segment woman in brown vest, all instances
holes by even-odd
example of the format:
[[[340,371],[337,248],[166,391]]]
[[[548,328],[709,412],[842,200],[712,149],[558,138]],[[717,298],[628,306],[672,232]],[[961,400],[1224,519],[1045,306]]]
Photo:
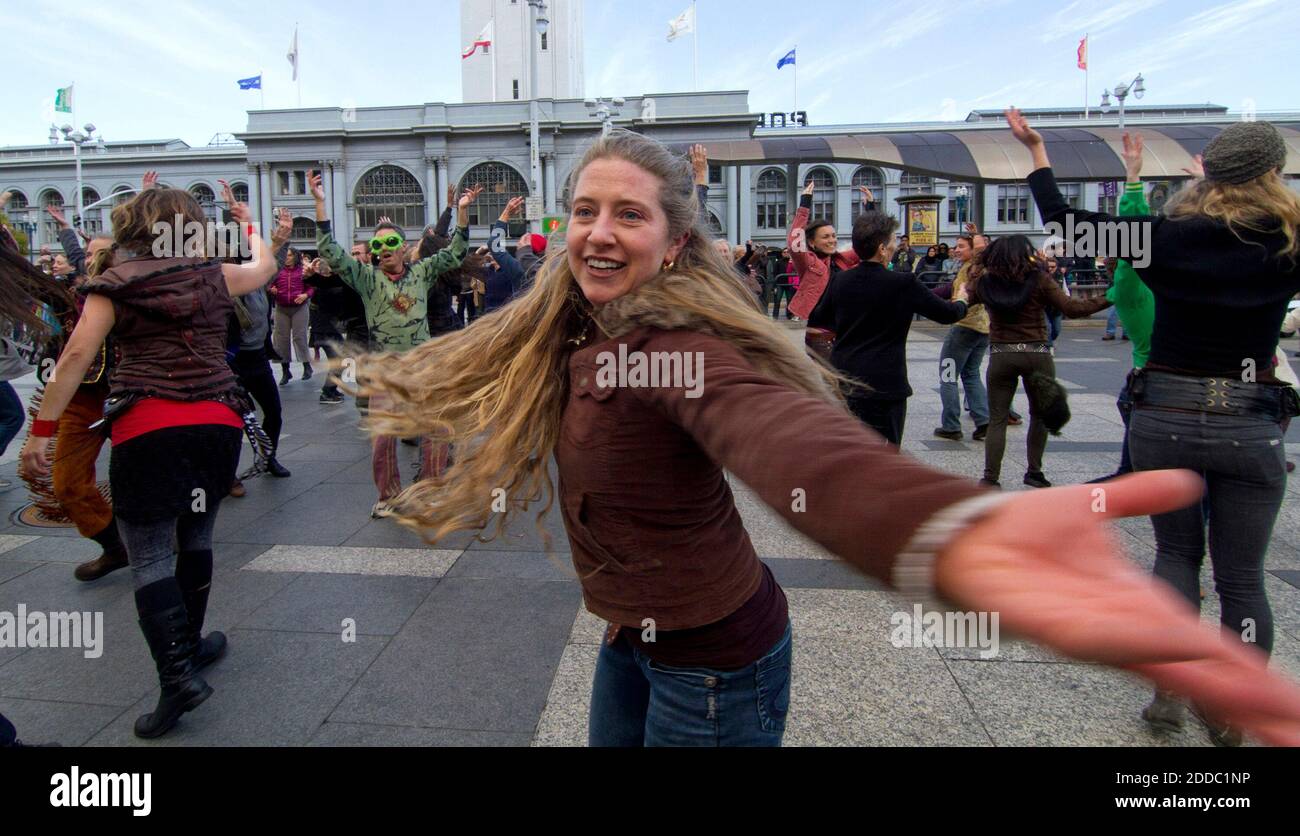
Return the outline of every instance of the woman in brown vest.
[[[201,704],[213,691],[196,671],[221,656],[227,640],[219,631],[201,636],[212,575],[212,534],[218,506],[234,480],[247,404],[224,357],[232,297],[259,290],[275,274],[275,258],[253,229],[247,205],[233,204],[230,215],[244,227],[255,257],[247,264],[223,264],[207,250],[207,224],[201,207],[185,190],[151,189],[113,210],[114,245],[98,254],[82,316],[60,358],[23,454],[23,466],[41,474],[48,470],[48,441],[99,345],[111,332],[120,350],[120,361],[112,372],[106,417],[111,423],[110,481],[117,520],[135,579],[138,619],[159,671],[161,693],[156,710],[136,720],[136,736],[154,738],[170,730],[181,714]],[[179,557],[172,556],[173,541],[179,544]]]
[[[1199,698],[1273,742],[1300,743],[1300,689],[1269,673],[1249,653],[1201,627],[1187,607],[1122,558],[1103,520],[1187,505],[1200,494],[1197,477],[1184,471],[1135,474],[1107,484],[1105,507],[1098,508],[1091,485],[1003,495],[903,456],[847,413],[834,375],[811,361],[757,306],[700,224],[690,165],[654,140],[617,129],[594,142],[571,174],[571,210],[564,246],[554,247],[531,289],[472,328],[449,333],[401,354],[368,356],[358,368],[364,392],[391,397],[391,410],[370,416],[375,432],[387,435],[449,434],[462,452],[447,472],[411,486],[393,501],[397,519],[438,539],[455,529],[483,528],[556,498],[548,467],[554,456],[563,518],[588,609],[611,623],[595,672],[588,740],[597,745],[779,745],[789,703],[792,639],[785,596],[755,552],[734,504],[727,470],[797,529],[868,573],[913,592],[936,592],[962,610],[999,612],[1004,628],[1079,658],[1121,666]]]

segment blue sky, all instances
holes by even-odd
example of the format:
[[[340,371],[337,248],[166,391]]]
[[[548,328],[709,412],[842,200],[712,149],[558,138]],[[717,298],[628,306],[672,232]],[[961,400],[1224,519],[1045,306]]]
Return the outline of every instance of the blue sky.
[[[1250,98],[1259,110],[1300,109],[1294,41],[1300,28],[1300,4],[1292,0],[1082,0],[1053,4],[1032,0],[821,0],[803,4],[780,0],[698,0],[701,89],[748,89],[754,112],[792,109],[793,70],[774,68],[778,57],[798,45],[798,101],[814,125],[963,118],[973,108],[1079,106],[1084,100],[1084,73],[1075,67],[1075,47],[1086,30],[1091,37],[1089,102],[1096,106],[1102,88],[1144,74],[1148,91],[1144,104],[1216,102],[1237,110]],[[49,132],[55,89],[75,80],[78,122],[93,121],[109,141],[179,137],[194,145],[206,144],[215,133],[243,130],[248,109],[261,106],[257,91],[239,91],[234,80],[263,71],[267,108],[297,105],[286,54],[296,21],[299,27],[303,106],[359,107],[460,100],[459,4],[456,0],[286,3],[279,0],[61,1],[0,4],[0,30],[6,34],[6,87],[0,111],[0,145],[42,143]],[[588,95],[634,95],[691,89],[691,39],[666,42],[667,21],[689,6],[689,0],[586,0],[585,66]]]

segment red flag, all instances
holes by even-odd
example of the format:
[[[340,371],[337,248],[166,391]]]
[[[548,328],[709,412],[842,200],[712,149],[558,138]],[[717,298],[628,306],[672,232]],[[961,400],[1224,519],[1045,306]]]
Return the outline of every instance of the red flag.
[[[1080,41],[1077,52],[1077,65],[1079,69],[1087,70],[1087,35],[1085,38]]]

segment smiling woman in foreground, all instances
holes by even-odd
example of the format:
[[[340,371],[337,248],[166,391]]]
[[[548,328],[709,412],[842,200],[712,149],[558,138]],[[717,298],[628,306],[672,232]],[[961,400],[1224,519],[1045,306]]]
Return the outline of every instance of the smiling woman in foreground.
[[[587,608],[612,624],[597,662],[588,734],[592,745],[779,745],[785,728],[793,644],[785,596],[751,546],[723,471],[729,471],[799,530],[846,561],[906,591],[936,593],[957,609],[997,611],[1006,629],[1074,656],[1132,670],[1275,743],[1300,743],[1300,690],[1267,671],[1261,657],[1201,626],[1190,607],[1121,558],[1104,522],[1109,517],[1159,513],[1194,503],[1202,486],[1191,472],[1140,473],[1107,484],[1104,513],[1094,512],[1093,485],[1002,496],[900,454],[845,411],[831,373],[815,364],[761,313],[700,224],[690,166],[653,140],[622,130],[593,143],[571,176],[572,210],[563,249],[554,246],[530,291],[475,324],[397,355],[371,355],[359,365],[362,392],[390,396],[392,411],[371,415],[373,431],[398,437],[448,432],[461,452],[448,472],[408,488],[394,503],[399,520],[439,538],[456,529],[481,529],[556,498],[547,467],[553,455],[559,474],[558,498]],[[596,375],[604,352],[673,356],[704,369],[698,392],[662,379],[659,386],[602,386]],[[509,511],[493,514],[503,494]]]

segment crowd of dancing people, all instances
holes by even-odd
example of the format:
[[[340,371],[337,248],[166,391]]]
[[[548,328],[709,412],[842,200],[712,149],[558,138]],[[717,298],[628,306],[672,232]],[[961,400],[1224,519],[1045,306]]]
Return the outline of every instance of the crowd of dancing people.
[[[812,216],[812,184],[804,192],[784,250],[715,240],[706,223],[707,148],[694,145],[685,157],[638,133],[616,130],[592,142],[571,173],[567,228],[502,244],[523,199],[507,203],[484,246],[471,247],[469,217],[478,189],[451,190],[438,224],[411,233],[384,217],[366,240],[337,240],[320,174],[308,174],[316,221],[315,256],[290,247],[291,217],[279,210],[267,238],[224,183],[223,197],[248,253],[158,252],[154,224],[206,220],[194,197],[145,178],[141,191],[112,211],[112,233],[83,241],[58,215],[63,251],[45,270],[22,255],[12,234],[0,232],[0,315],[45,342],[56,367],[38,392],[19,473],[104,553],[74,571],[86,583],[129,566],[141,631],[158,668],[159,703],[134,724],[138,737],[159,737],[214,694],[202,672],[229,651],[225,635],[202,630],[213,585],[213,530],[220,507],[250,479],[291,477],[276,454],[284,421],[280,397],[296,357],[304,380],[322,374],[321,404],[341,405],[351,393],[371,438],[376,517],[387,517],[436,541],[459,529],[498,535],[511,520],[537,520],[558,503],[587,609],[609,623],[592,682],[588,739],[592,745],[780,745],[785,730],[795,643],[784,590],[754,551],[726,477],[729,471],[804,536],[903,593],[961,610],[999,612],[1002,628],[1071,656],[1141,674],[1155,689],[1143,716],[1157,730],[1181,729],[1190,704],[1225,746],[1249,733],[1268,743],[1300,745],[1300,688],[1268,668],[1274,628],[1263,581],[1264,557],[1285,490],[1284,426],[1300,409],[1276,348],[1287,303],[1300,289],[1300,199],[1281,182],[1286,144],[1264,121],[1228,127],[1204,149],[1203,170],[1155,217],[1141,201],[1141,137],[1125,138],[1128,181],[1118,217],[1072,209],[1059,192],[1042,138],[1013,108],[1007,123],[1034,161],[1028,183],[1045,222],[1146,224],[1153,233],[1149,267],[1117,262],[1107,295],[1089,299],[1066,293],[1055,258],[1019,234],[992,239],[969,227],[952,247],[915,254],[865,187],[848,249],[840,249],[834,224]],[[1052,359],[1059,317],[1085,317],[1114,304],[1135,361],[1116,403],[1125,426],[1123,458],[1099,512],[1092,485],[1051,486],[1043,471],[1046,442],[1070,417]],[[950,326],[938,368],[943,438],[962,439],[962,390],[986,459],[979,482],[930,467],[900,452],[909,396],[906,337],[917,314]],[[677,386],[610,386],[596,371],[610,350],[699,357],[707,384],[690,395]],[[1022,385],[1029,400],[1027,492],[999,490],[1013,395]],[[1107,530],[1110,518],[1151,515],[1157,548],[1154,577],[1132,565]],[[1198,576],[1208,545],[1223,629],[1200,624]],[[10,386],[0,399],[4,444],[20,433],[22,405]],[[401,440],[420,446],[416,478],[403,489],[397,454]],[[783,303],[808,328],[806,349],[775,323]],[[96,490],[95,461],[110,440],[109,499]],[[252,463],[239,470],[246,437]]]

